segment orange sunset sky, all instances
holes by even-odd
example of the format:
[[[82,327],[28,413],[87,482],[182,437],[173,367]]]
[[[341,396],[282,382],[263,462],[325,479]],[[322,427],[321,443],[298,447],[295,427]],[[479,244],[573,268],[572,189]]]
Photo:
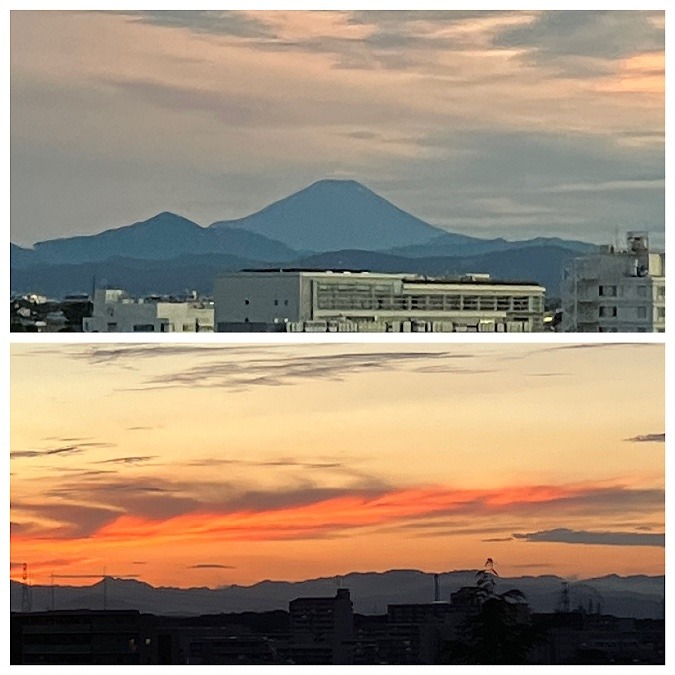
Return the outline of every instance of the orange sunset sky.
[[[85,583],[88,575],[133,576],[155,585],[188,586],[254,583],[265,578],[295,580],[360,571],[412,568],[436,572],[479,567],[489,555],[503,576],[550,574],[584,577],[606,574],[664,574],[664,345],[387,344],[219,345],[15,344],[11,346],[11,575],[20,580],[22,563],[28,563],[33,584],[48,584],[52,573]]]

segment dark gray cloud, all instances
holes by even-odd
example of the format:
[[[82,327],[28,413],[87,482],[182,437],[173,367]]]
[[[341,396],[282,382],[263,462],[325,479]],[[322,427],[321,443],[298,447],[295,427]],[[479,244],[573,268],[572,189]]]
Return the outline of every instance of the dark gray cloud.
[[[191,460],[185,463],[190,466],[210,466],[227,465],[251,467],[281,467],[315,469],[342,469],[347,468],[344,463],[335,461],[327,462],[318,461],[314,462],[305,461],[290,457],[265,460],[248,460],[228,458],[207,458],[195,460]]]
[[[29,458],[43,458],[51,456],[67,456],[75,454],[79,454],[91,448],[105,448],[114,447],[114,444],[106,442],[96,442],[92,441],[84,442],[80,442],[86,439],[67,439],[78,442],[54,448],[48,448],[40,450],[32,450],[14,451],[10,452],[10,459]],[[53,439],[44,439],[48,441]],[[66,439],[59,439],[65,441]]]
[[[543,372],[541,373],[526,373],[527,376],[533,377],[537,377],[552,378],[570,376],[572,373],[558,372]]]
[[[110,575],[105,573],[98,574],[55,574],[53,578],[64,579],[102,579],[106,577],[112,577],[120,579],[135,579],[140,577],[140,575],[134,574],[118,574]]]
[[[137,11],[117,12],[128,17],[130,21],[171,28],[186,29],[199,34],[205,34],[243,38],[273,38],[274,34],[266,23],[249,14],[236,11],[189,10],[152,10],[148,11]]]
[[[44,457],[58,455],[62,455],[66,456],[83,452],[83,449],[77,446],[64,446],[64,447],[42,450],[36,450],[16,451],[10,452],[10,459]]]
[[[221,564],[211,563],[200,563],[197,564],[186,566],[187,569],[236,569],[235,566]]]
[[[222,508],[233,511],[260,511],[307,506],[321,502],[342,497],[358,496],[366,499],[379,497],[390,491],[391,487],[375,481],[373,485],[356,487],[341,487],[337,488],[316,486],[309,483],[294,488],[273,490],[251,490],[235,496],[220,505]]]
[[[294,384],[307,379],[342,380],[345,376],[363,372],[388,371],[409,365],[414,367],[416,363],[434,360],[445,362],[443,372],[466,372],[462,369],[449,365],[458,359],[476,358],[469,353],[425,352],[372,352],[357,354],[318,354],[314,356],[286,356],[282,359],[252,359],[216,361],[155,377],[147,381],[143,388],[203,387],[208,388],[219,387],[239,390],[258,385],[277,386]],[[420,369],[429,367],[420,365]]]
[[[157,458],[157,455],[152,455],[150,456],[130,456],[114,458],[93,462],[95,464],[134,464],[145,463]]]
[[[94,506],[75,503],[51,502],[42,503],[23,501],[19,502],[15,501],[11,506],[13,511],[21,513],[27,513],[59,523],[59,525],[50,527],[44,531],[49,537],[60,538],[72,538],[88,537],[103,526],[112,522],[124,512],[120,509],[106,506]],[[38,527],[32,527],[34,532],[38,531]]]
[[[633,532],[610,532],[578,531],[562,528],[523,534],[514,533],[512,538],[533,542],[547,542],[596,545],[631,546],[665,546],[665,534],[661,533],[650,534]]]
[[[648,442],[665,443],[665,433],[654,433],[639,435],[626,439],[624,439],[628,442]]]
[[[531,24],[504,29],[495,37],[494,44],[503,47],[515,47],[529,49],[535,62],[555,65],[564,72],[575,75],[604,75],[612,69],[611,61],[628,57],[634,54],[649,51],[659,51],[665,48],[665,32],[653,24],[650,19],[663,16],[663,12],[627,11],[592,11],[584,10],[543,12]],[[574,57],[589,57],[582,60]]]

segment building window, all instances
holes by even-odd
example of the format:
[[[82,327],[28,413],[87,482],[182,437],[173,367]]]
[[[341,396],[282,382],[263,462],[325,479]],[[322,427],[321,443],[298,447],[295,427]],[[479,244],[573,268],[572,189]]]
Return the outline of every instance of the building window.
[[[665,297],[665,286],[657,286],[656,289],[656,297],[659,299],[664,299]]]
[[[117,323],[108,323],[107,326],[107,332],[116,332],[117,330]]]
[[[637,328],[637,332],[639,333],[643,333],[647,332],[647,329],[643,326],[641,326]]]
[[[478,296],[463,296],[463,305],[462,309],[467,310],[478,310]]]
[[[617,297],[617,286],[613,285],[600,285],[599,288],[599,295],[605,297]]]
[[[133,332],[154,332],[154,325],[152,324],[135,324],[133,327]]]
[[[599,317],[617,317],[617,306],[599,306]]]
[[[249,318],[247,317],[245,317],[244,322],[247,323],[249,322]]]
[[[637,318],[640,319],[646,319],[647,317],[647,308],[644,306],[641,306],[637,307]]]
[[[657,310],[657,318],[660,319],[665,319],[665,308],[663,307],[658,307]]]
[[[288,306],[289,302],[287,299],[285,300],[284,301],[284,305],[287,306]]]
[[[647,293],[647,287],[645,286],[638,286],[637,289],[637,295],[640,297],[646,297]]]

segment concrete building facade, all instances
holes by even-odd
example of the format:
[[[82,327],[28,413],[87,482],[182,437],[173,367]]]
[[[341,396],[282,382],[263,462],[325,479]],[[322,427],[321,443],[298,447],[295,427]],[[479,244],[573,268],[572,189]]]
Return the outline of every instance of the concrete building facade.
[[[83,332],[214,332],[214,310],[212,302],[200,301],[196,299],[184,301],[172,301],[155,297],[134,299],[121,289],[95,289],[92,316],[83,318]]]
[[[604,251],[575,259],[564,269],[562,291],[562,318],[558,329],[563,332],[665,332],[665,254],[650,250],[648,236],[645,232],[629,232],[626,248],[621,250],[611,247]]]
[[[325,332],[537,332],[543,330],[543,318],[545,289],[535,283],[494,281],[487,275],[468,275],[459,279],[432,278],[417,275],[374,273],[363,271],[318,271],[299,269],[282,270],[249,270],[224,274],[216,280],[214,294],[216,330],[224,332],[254,331]]]

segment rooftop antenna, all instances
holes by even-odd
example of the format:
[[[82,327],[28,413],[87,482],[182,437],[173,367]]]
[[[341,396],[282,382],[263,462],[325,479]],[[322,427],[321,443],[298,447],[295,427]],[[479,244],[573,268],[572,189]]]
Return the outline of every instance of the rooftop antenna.
[[[434,573],[434,602],[440,602],[440,575],[436,573],[435,575]]]
[[[22,589],[21,610],[24,613],[32,611],[32,599],[31,590],[29,585],[28,568],[27,563],[23,563],[22,568],[22,577],[23,585]]]
[[[55,611],[55,590],[54,577],[54,573],[52,570],[51,575],[50,597],[49,610],[51,611]]]
[[[105,566],[103,569],[103,610],[107,610],[107,599],[108,601],[107,594],[108,596],[107,589],[107,569]]]

